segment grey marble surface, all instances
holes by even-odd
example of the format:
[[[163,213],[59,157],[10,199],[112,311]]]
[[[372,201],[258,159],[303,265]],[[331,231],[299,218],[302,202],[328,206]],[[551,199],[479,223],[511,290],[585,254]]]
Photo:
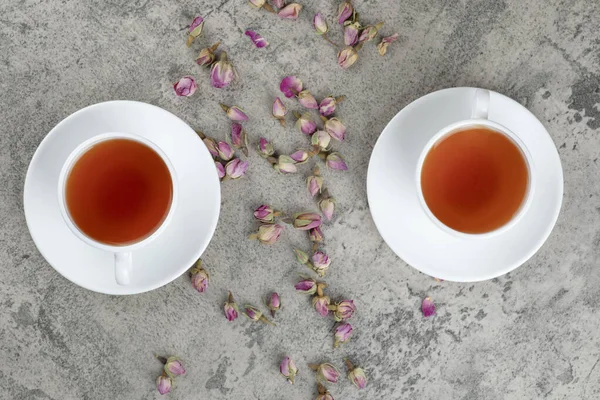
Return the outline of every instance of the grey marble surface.
[[[189,371],[169,396],[174,399],[308,399],[316,397],[314,377],[305,364],[327,359],[340,367],[346,355],[366,368],[370,382],[361,394],[345,380],[329,388],[336,399],[382,398],[401,399],[597,399],[600,395],[600,273],[600,161],[600,2],[589,0],[506,0],[356,1],[364,22],[386,21],[383,34],[400,33],[400,39],[382,59],[369,44],[355,67],[343,72],[336,65],[335,50],[312,32],[311,19],[317,10],[332,18],[338,5],[332,0],[301,0],[305,7],[299,21],[287,21],[253,9],[243,0],[201,1],[112,0],[96,1],[2,0],[0,8],[0,399],[150,399],[159,397],[153,383],[161,368],[153,353],[181,355]],[[340,213],[324,227],[327,253],[334,259],[327,279],[332,297],[353,297],[358,308],[352,342],[333,350],[330,321],[316,316],[307,298],[294,293],[293,285],[302,267],[296,263],[290,249],[307,244],[302,234],[288,230],[281,242],[269,248],[245,239],[255,226],[250,212],[263,201],[291,211],[314,207],[303,186],[309,165],[294,176],[279,176],[253,152],[247,178],[222,184],[222,210],[217,231],[203,258],[213,279],[208,293],[196,294],[186,275],[154,292],[128,297],[105,296],[80,289],[57,274],[38,253],[24,222],[22,192],[27,166],[40,140],[59,120],[87,105],[113,99],[141,100],[163,107],[213,136],[224,138],[230,128],[217,103],[238,104],[252,116],[246,127],[253,142],[263,135],[287,152],[306,142],[294,128],[282,129],[268,112],[282,76],[296,74],[319,98],[330,93],[348,96],[337,113],[348,125],[347,141],[338,146],[350,165],[349,173],[324,172],[326,181],[338,201]],[[565,192],[561,218],[546,244],[528,263],[507,276],[476,284],[440,283],[410,268],[390,251],[378,234],[368,211],[365,181],[370,152],[386,122],[411,101],[431,91],[452,86],[479,86],[502,92],[529,108],[546,125],[558,148],[564,168]],[[220,40],[239,70],[241,81],[224,91],[210,88],[207,73],[192,62],[201,44],[185,48],[185,27],[196,13],[206,16],[205,41]],[[284,306],[274,329],[241,319],[229,324],[220,311],[228,289],[241,301],[259,305],[272,289],[281,293]],[[171,84],[186,73],[196,76],[200,87],[194,98],[175,98]],[[279,359],[289,353],[301,369],[295,386],[287,385],[278,374]],[[423,320],[418,305],[426,294],[436,298],[438,316]],[[270,41],[268,48],[256,50],[242,32],[253,27]],[[331,38],[341,40],[336,25]]]

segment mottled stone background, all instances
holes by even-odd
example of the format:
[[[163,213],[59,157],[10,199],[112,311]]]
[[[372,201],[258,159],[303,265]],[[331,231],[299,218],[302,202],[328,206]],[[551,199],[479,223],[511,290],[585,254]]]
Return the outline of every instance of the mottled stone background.
[[[340,366],[345,355],[365,366],[371,382],[362,394],[345,381],[329,388],[336,399],[597,399],[600,395],[600,180],[600,3],[594,0],[503,0],[355,1],[364,22],[386,21],[383,34],[400,33],[400,39],[383,59],[369,43],[355,68],[343,72],[336,66],[335,49],[312,32],[311,17],[319,10],[333,20],[338,3],[330,0],[300,0],[305,6],[299,21],[287,21],[249,7],[246,1],[68,0],[0,0],[0,399],[151,399],[159,397],[153,385],[160,368],[152,353],[181,355],[189,371],[169,397],[173,399],[314,399],[314,378],[305,363],[329,360]],[[349,128],[346,142],[338,146],[349,162],[350,173],[325,172],[326,181],[339,202],[339,216],[324,228],[333,262],[328,279],[332,296],[354,297],[358,306],[353,340],[346,346],[333,351],[330,321],[316,316],[307,298],[293,292],[293,284],[302,268],[293,260],[292,246],[307,246],[303,234],[287,231],[281,243],[267,248],[245,238],[255,227],[250,211],[263,202],[291,210],[314,207],[302,183],[309,167],[292,177],[279,176],[253,152],[247,178],[222,185],[222,211],[217,231],[203,258],[212,276],[210,291],[197,294],[185,276],[154,292],[128,297],[112,297],[83,290],[58,275],[38,253],[28,233],[23,214],[22,190],[27,166],[43,136],[64,117],[87,105],[113,99],[139,100],[161,106],[208,133],[224,139],[230,128],[217,103],[238,104],[252,116],[246,127],[253,142],[263,135],[287,152],[306,142],[291,126],[284,130],[270,116],[270,107],[282,76],[295,73],[319,98],[330,93],[348,96],[338,112]],[[407,266],[390,251],[378,234],[368,211],[365,180],[370,152],[385,124],[405,105],[428,92],[452,86],[479,86],[505,93],[530,109],[547,127],[559,149],[565,174],[564,206],[555,230],[540,252],[518,270],[501,278],[477,284],[439,283]],[[241,319],[229,324],[220,311],[228,289],[241,301],[260,304],[271,289],[281,292],[284,306],[274,329]],[[240,82],[221,91],[210,87],[207,72],[192,62],[201,45],[219,39],[239,69]],[[205,37],[191,49],[185,47],[185,27],[196,13],[206,16]],[[186,73],[198,77],[199,91],[190,99],[175,98],[171,84]],[[301,370],[296,385],[290,386],[278,374],[278,363],[284,353],[293,356]],[[439,315],[423,320],[418,305],[425,294],[436,298]],[[242,32],[253,27],[270,41],[268,48],[256,50]],[[337,25],[331,38],[341,41]]]

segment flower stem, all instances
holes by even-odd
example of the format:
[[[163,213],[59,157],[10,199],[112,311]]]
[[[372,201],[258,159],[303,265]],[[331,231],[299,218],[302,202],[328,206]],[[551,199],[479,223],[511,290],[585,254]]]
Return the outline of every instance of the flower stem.
[[[329,39],[326,34],[323,34],[322,37],[328,42],[337,48],[338,47],[340,47],[337,44]]]
[[[348,371],[352,371],[354,369],[354,365],[351,363],[349,359],[345,358],[344,357],[344,361],[346,366],[348,370]]]

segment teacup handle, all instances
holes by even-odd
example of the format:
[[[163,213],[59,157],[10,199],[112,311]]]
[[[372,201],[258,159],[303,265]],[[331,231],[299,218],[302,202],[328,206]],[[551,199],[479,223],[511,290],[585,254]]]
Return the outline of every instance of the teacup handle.
[[[126,253],[114,253],[115,267],[115,276],[117,284],[124,286],[129,284],[132,271],[132,252]]]
[[[488,119],[490,99],[490,91],[485,89],[476,89],[474,103],[472,111],[471,119]]]

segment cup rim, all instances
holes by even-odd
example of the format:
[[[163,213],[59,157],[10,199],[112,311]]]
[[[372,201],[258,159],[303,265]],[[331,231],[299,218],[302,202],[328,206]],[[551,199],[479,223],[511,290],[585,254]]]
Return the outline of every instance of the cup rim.
[[[58,181],[58,200],[61,213],[63,219],[69,228],[77,237],[90,246],[109,252],[116,253],[126,253],[140,248],[148,244],[160,235],[171,221],[178,202],[178,189],[177,176],[174,168],[170,160],[160,147],[151,141],[139,135],[121,132],[108,132],[91,137],[77,146],[69,155],[62,166]],[[66,205],[66,182],[69,174],[76,161],[87,151],[94,145],[111,139],[126,139],[136,141],[149,147],[159,155],[167,167],[172,181],[172,195],[170,207],[160,226],[149,235],[143,239],[134,243],[123,245],[110,245],[95,240],[86,235],[73,221]]]
[[[448,125],[437,132],[427,143],[419,156],[416,173],[417,194],[422,208],[435,225],[444,231],[454,236],[465,239],[476,239],[487,238],[498,235],[510,229],[524,216],[532,201],[535,187],[535,170],[532,156],[524,143],[516,134],[506,127],[498,123],[486,119],[472,118],[459,121],[452,124]],[[424,162],[426,157],[433,146],[446,136],[461,130],[467,127],[475,127],[481,126],[502,134],[514,143],[520,151],[525,161],[528,172],[528,183],[525,195],[518,210],[508,222],[501,226],[491,231],[482,233],[466,233],[451,228],[440,221],[433,213],[428,206],[423,195],[421,183],[421,175]]]

